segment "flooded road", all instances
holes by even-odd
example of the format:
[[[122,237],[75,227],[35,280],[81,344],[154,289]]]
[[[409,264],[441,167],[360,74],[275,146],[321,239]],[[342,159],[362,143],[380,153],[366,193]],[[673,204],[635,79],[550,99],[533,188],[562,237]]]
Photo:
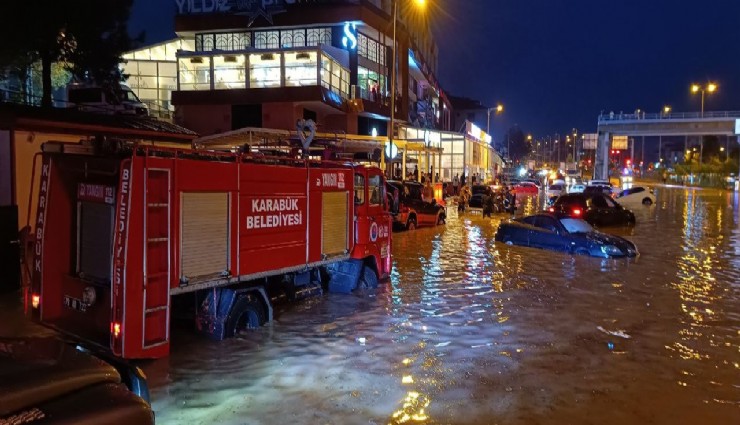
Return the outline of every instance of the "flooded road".
[[[211,342],[189,332],[175,332],[171,357],[143,365],[152,385],[152,398],[158,424],[383,424],[388,423],[477,424],[740,424],[740,208],[736,194],[718,191],[659,188],[657,205],[636,209],[637,227],[613,231],[635,241],[642,255],[636,260],[605,260],[497,244],[492,241],[499,219],[451,215],[446,226],[394,234],[394,270],[392,281],[371,295],[330,295],[279,308],[272,324],[233,340]],[[539,199],[525,200],[525,211],[537,210]]]

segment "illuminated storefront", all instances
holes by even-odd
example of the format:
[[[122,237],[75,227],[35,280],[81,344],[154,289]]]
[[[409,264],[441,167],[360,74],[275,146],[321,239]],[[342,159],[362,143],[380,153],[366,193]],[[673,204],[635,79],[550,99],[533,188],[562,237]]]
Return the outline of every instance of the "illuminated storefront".
[[[388,132],[391,93],[396,93],[396,119],[434,129],[449,129],[451,112],[434,76],[438,54],[427,25],[409,24],[401,10],[396,35],[398,76],[396,91],[390,87],[393,49],[390,0],[338,0],[246,2],[234,0],[224,0],[219,2],[176,2],[175,26],[181,45],[163,55],[144,54],[138,51],[127,54],[124,69],[135,92],[144,100],[157,102],[175,112],[175,121],[202,134],[210,134],[247,126],[292,129],[297,119],[314,119],[321,130],[370,135],[373,128],[381,136]]]

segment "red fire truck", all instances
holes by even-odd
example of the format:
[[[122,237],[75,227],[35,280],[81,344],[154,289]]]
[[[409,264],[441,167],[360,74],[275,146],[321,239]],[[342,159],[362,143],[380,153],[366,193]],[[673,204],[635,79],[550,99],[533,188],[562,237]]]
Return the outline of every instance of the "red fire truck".
[[[120,143],[104,145],[116,147],[103,149],[97,144],[67,144],[50,142],[42,147],[32,280],[27,298],[30,314],[38,321],[80,339],[101,345],[122,358],[156,358],[169,355],[171,311],[186,297],[199,330],[220,340],[246,328],[257,327],[272,319],[272,303],[278,298],[298,299],[324,290],[347,293],[361,287],[371,288],[390,276],[391,264],[391,220],[386,199],[384,176],[379,168],[366,165],[196,149],[181,149]]]

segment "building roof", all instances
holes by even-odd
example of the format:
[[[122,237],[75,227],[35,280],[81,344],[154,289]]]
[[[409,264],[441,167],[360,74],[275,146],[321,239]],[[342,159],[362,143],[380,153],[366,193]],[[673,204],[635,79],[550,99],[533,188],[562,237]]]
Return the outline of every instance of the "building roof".
[[[470,98],[464,97],[460,97],[449,95],[448,97],[452,106],[453,110],[487,110],[489,107],[481,103],[481,101]]]
[[[186,128],[151,117],[145,117],[133,115],[112,115],[79,111],[69,108],[47,108],[7,103],[0,103],[0,128],[10,128],[35,131],[43,130],[61,133],[114,136],[121,138],[189,143],[199,135]]]

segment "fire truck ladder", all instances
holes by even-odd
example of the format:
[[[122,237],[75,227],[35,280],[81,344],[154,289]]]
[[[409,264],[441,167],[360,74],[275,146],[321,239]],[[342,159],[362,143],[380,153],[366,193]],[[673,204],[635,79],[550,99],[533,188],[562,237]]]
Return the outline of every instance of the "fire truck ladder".
[[[169,294],[170,274],[170,221],[171,213],[170,208],[171,202],[170,171],[166,169],[145,168],[146,177],[145,182],[146,189],[144,199],[145,208],[144,221],[145,236],[144,263],[144,293],[143,348],[148,348],[167,343],[169,339],[169,316],[170,298]]]

